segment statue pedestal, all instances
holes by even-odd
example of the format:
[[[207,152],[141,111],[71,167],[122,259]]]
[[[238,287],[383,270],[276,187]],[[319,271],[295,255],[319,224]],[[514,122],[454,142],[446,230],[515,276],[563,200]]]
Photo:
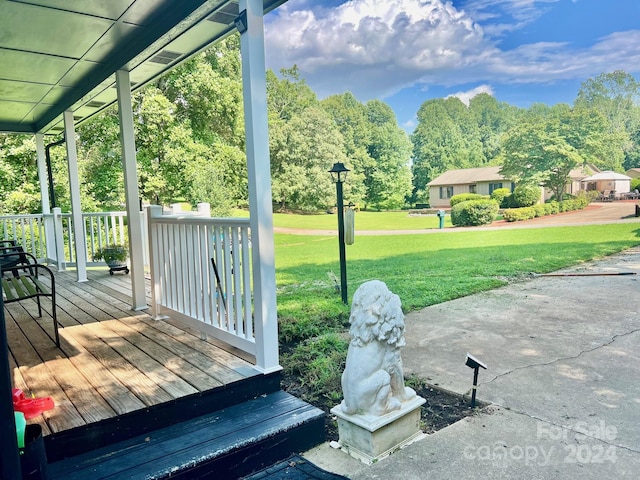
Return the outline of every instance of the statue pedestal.
[[[364,415],[349,415],[344,413],[339,405],[332,408],[331,412],[338,418],[339,436],[339,444],[343,451],[369,465],[386,457],[395,451],[425,436],[420,429],[420,406],[427,401],[423,398],[418,396],[413,399],[403,403],[401,409],[392,412],[382,416]]]

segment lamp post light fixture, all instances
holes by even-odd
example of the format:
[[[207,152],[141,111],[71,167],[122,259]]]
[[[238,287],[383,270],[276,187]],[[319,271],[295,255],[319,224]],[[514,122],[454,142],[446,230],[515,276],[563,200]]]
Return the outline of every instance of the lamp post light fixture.
[[[347,293],[346,257],[345,240],[344,211],[343,196],[343,184],[346,179],[347,174],[350,170],[341,162],[335,162],[330,172],[333,180],[336,185],[338,224],[338,234],[340,263],[341,295],[343,303],[348,304]]]

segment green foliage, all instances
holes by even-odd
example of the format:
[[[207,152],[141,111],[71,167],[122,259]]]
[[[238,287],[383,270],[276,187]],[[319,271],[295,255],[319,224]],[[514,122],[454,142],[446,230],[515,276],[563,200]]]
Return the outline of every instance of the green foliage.
[[[540,201],[541,197],[541,191],[539,187],[527,185],[518,185],[514,190],[512,196],[512,200],[515,207],[529,207],[534,205]]]
[[[129,256],[129,252],[128,248],[124,245],[115,244],[113,245],[106,246],[101,249],[96,250],[93,256],[93,260],[96,261],[104,260],[108,265],[117,264],[121,264],[126,262]]]
[[[573,198],[557,202],[553,202],[537,205],[530,207],[525,207],[508,209],[503,212],[503,217],[506,221],[510,222],[528,220],[537,217],[554,214],[561,212],[566,212],[584,209],[590,203],[590,195],[583,194]]]
[[[504,207],[503,203],[505,203],[507,198],[511,195],[511,190],[508,188],[499,188],[497,189],[496,189],[491,193],[490,198],[492,199],[502,207]]]
[[[630,187],[631,191],[633,191],[637,189],[640,190],[640,177],[636,177],[638,178],[634,178],[631,180]]]
[[[495,201],[490,199],[482,199],[478,200],[469,200],[459,203],[452,207],[451,212],[451,220],[453,225],[460,226],[477,226],[490,224],[495,220],[499,207]]]
[[[536,210],[532,207],[522,207],[520,208],[516,208],[508,209],[503,211],[503,219],[508,222],[520,221],[532,219],[536,216]]]
[[[605,117],[608,130],[611,136],[609,148],[610,154],[599,159],[603,162],[598,164],[605,169],[619,171],[635,166],[638,158],[638,140],[637,136],[640,131],[640,115],[638,109],[640,102],[640,83],[631,75],[623,71],[618,70],[613,72],[601,74],[582,83],[575,102],[576,107],[597,110]]]
[[[450,199],[450,206],[452,207],[462,202],[473,200],[478,200],[487,199],[488,197],[480,194],[470,193],[466,193],[462,194],[453,195]]]
[[[336,404],[342,399],[341,376],[345,367],[347,350],[349,344],[348,335],[330,332],[305,341],[296,347],[292,353],[282,355],[285,376],[295,377],[308,393],[302,399],[309,402],[316,402],[320,400],[328,400]]]
[[[565,105],[557,105],[551,108],[534,110],[520,123],[505,134],[502,146],[503,165],[500,173],[519,183],[530,185],[543,185],[551,189],[557,199],[562,199],[571,170],[587,162],[598,160],[610,155],[611,135],[607,130],[603,115],[594,110],[580,109],[572,109]]]

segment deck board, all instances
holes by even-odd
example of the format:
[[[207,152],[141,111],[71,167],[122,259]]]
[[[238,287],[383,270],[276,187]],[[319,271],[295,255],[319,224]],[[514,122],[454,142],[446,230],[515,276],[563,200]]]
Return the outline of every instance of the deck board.
[[[60,432],[145,408],[204,391],[258,374],[250,362],[233,354],[233,349],[222,349],[216,342],[203,340],[193,331],[170,319],[166,322],[153,320],[147,311],[131,311],[130,278],[127,274],[110,276],[106,270],[88,270],[89,282],[75,282],[75,271],[55,273],[57,314],[60,325],[61,349],[57,348],[53,340],[52,308],[49,299],[42,299],[43,317],[37,319],[37,304],[30,300],[5,305],[5,313],[14,387],[38,397],[52,396],[57,407],[30,421],[40,423],[45,434]],[[150,288],[147,281],[146,294],[149,299]]]

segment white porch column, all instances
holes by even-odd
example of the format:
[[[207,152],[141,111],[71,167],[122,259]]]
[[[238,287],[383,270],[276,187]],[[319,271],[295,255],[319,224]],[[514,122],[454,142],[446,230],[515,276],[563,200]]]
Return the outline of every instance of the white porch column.
[[[247,29],[241,36],[242,71],[248,177],[254,296],[255,335],[256,345],[256,366],[266,373],[280,370],[278,344],[272,205],[266,87],[263,10],[263,0],[240,0],[240,12],[247,11]]]
[[[63,115],[64,121],[69,181],[73,228],[73,234],[76,262],[76,275],[78,283],[87,281],[86,263],[87,259],[87,249],[84,223],[82,214],[80,198],[79,177],[73,111],[65,111]]]
[[[148,308],[145,294],[143,233],[142,228],[142,216],[140,210],[135,141],[129,72],[120,69],[116,74],[116,82],[120,129],[120,136],[122,148],[122,160],[124,175],[125,197],[128,220],[128,230],[132,295],[132,310],[140,310]]]

